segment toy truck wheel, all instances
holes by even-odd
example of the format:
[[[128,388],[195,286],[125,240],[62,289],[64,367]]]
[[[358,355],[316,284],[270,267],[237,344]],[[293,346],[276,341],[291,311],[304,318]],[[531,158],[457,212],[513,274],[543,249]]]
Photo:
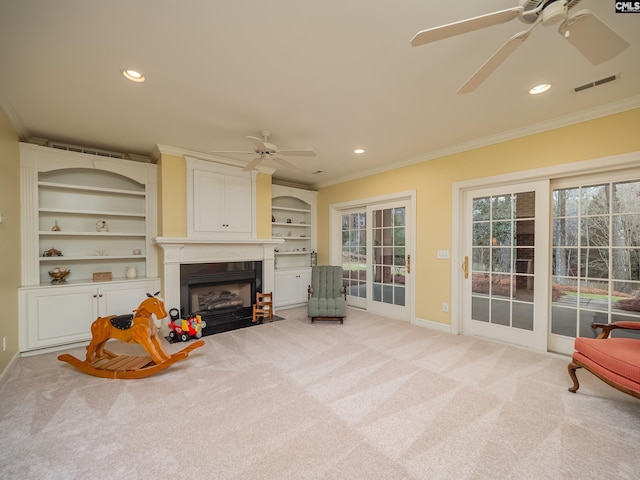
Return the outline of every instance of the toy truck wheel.
[[[190,337],[189,336],[187,333],[183,333],[180,335],[180,339],[184,342],[188,341]]]
[[[169,332],[169,336],[171,340],[175,340],[177,336],[176,332],[172,330],[172,331]]]

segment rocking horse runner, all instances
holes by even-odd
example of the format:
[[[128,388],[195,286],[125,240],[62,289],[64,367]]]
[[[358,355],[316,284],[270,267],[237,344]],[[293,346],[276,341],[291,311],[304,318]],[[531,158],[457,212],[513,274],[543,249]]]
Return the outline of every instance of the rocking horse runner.
[[[161,345],[157,328],[153,319],[154,314],[159,320],[167,316],[163,300],[158,296],[159,292],[154,295],[147,294],[147,298],[139,306],[133,314],[98,318],[91,324],[92,340],[87,348],[86,361],[82,361],[69,354],[60,355],[58,359],[66,362],[84,372],[95,376],[111,378],[143,378],[166,368],[172,364],[187,357],[190,351],[204,345],[204,341],[200,340],[193,343],[188,347],[172,355],[168,354]],[[109,339],[116,339],[126,343],[135,343],[141,345],[150,356],[140,356],[117,355],[103,348]]]

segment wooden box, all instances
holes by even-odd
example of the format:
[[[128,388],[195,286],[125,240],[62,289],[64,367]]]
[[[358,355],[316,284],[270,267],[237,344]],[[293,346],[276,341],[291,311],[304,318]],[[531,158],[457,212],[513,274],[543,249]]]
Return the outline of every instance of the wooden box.
[[[112,279],[112,272],[94,272],[93,275],[93,281],[111,281]]]

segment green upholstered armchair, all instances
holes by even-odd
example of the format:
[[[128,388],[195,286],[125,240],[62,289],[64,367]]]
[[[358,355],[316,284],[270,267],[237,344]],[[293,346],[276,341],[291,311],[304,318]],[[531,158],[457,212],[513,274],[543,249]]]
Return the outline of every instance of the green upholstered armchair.
[[[311,276],[311,284],[308,289],[308,315],[311,319],[312,324],[315,320],[339,320],[341,324],[346,316],[346,290],[343,284],[343,272],[342,267],[336,266],[313,266]]]

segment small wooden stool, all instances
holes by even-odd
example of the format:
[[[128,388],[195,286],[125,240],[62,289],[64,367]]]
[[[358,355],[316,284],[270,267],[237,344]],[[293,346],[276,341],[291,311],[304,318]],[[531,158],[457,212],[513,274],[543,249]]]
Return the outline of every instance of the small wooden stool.
[[[252,322],[256,323],[259,319],[261,321],[263,317],[268,317],[271,322],[273,319],[273,307],[272,292],[266,293],[262,293],[256,292],[256,301],[253,305],[253,311]]]

